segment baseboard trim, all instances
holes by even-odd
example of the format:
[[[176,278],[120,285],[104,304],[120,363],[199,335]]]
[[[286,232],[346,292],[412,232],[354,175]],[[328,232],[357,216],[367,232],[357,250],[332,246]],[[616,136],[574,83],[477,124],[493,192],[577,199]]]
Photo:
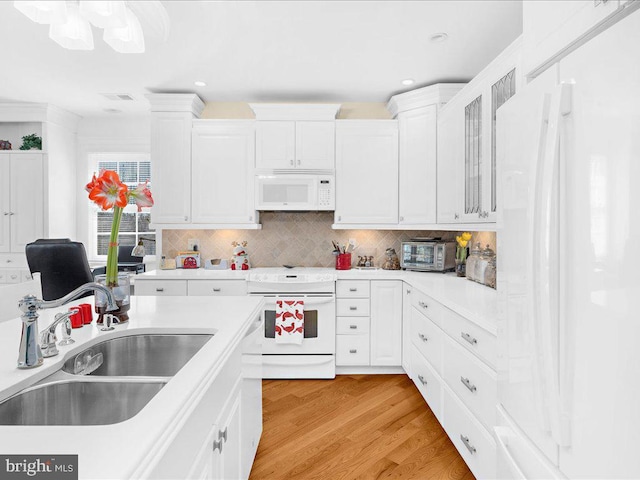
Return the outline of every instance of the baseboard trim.
[[[405,370],[400,366],[337,366],[335,371],[336,375],[349,375],[372,374],[406,374]]]

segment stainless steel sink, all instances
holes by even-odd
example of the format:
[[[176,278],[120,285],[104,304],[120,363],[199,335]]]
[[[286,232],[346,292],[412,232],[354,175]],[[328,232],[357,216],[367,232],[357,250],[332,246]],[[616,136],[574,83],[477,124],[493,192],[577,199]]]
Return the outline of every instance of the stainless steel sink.
[[[104,425],[118,423],[135,416],[165,385],[167,381],[76,381],[72,380],[45,384],[26,389],[0,404],[0,425]]]
[[[93,370],[89,375],[100,376],[116,376],[127,377],[134,376],[157,377],[172,377],[194,356],[213,335],[189,334],[162,335],[148,334],[146,335],[133,335],[111,339],[97,344],[83,351],[66,361],[63,367],[63,371],[73,374],[85,374],[92,369],[86,369],[86,365],[92,363],[92,359],[99,359],[102,354],[102,364],[98,366],[99,362],[94,362]]]

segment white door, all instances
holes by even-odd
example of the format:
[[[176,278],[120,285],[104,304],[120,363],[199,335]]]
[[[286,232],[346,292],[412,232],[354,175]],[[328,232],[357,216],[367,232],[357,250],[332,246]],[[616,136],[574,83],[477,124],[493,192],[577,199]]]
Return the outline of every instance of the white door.
[[[151,167],[152,171],[154,204],[151,210],[152,224],[182,224],[191,222],[191,145],[192,113],[151,113]]]
[[[10,167],[11,159],[10,155],[1,154],[0,159],[0,252],[9,252],[11,243],[10,228],[11,220],[11,195],[10,197],[11,188]]]
[[[533,277],[533,269],[534,234],[539,235],[532,222],[536,168],[542,156],[541,147],[545,139],[549,105],[548,94],[557,86],[557,69],[549,69],[506,103],[497,112],[498,163],[501,182],[499,192],[503,229],[498,237],[500,255],[498,259],[498,283],[499,306],[498,329],[498,399],[508,414],[554,465],[558,463],[558,445],[551,435],[550,415],[547,406],[548,389],[545,380],[545,360],[550,361],[557,353],[545,339],[550,336],[549,315],[534,314],[533,306],[541,302],[532,296],[535,291],[537,299],[542,287]]]
[[[371,284],[370,335],[370,366],[400,366],[402,362],[402,307],[403,293],[402,288],[403,282],[398,280],[372,280]]]
[[[408,225],[415,224],[427,224],[436,222],[436,187],[437,183],[436,172],[436,152],[437,109],[436,104],[402,113],[398,115],[399,133],[399,223]]]
[[[341,121],[336,123],[336,206],[335,219],[336,223],[351,224],[398,224],[398,133],[396,121],[371,120],[373,121]]]
[[[225,224],[234,224],[255,223],[253,176],[254,146],[254,121],[194,121],[192,139],[192,223]]]
[[[10,177],[11,183],[10,197],[11,213],[10,217],[11,245],[11,251],[17,253],[24,253],[26,244],[44,237],[44,176],[43,155],[39,153],[30,153],[28,154],[17,154],[11,155]],[[29,180],[28,186],[25,187],[25,180]]]
[[[296,156],[296,167],[306,169],[335,169],[335,121],[297,121],[295,127],[296,147],[295,145]]]
[[[460,221],[461,207],[459,185],[459,179],[461,175],[460,167],[464,153],[464,121],[463,110],[456,105],[451,104],[449,108],[445,107],[438,114],[437,139],[437,223],[456,223]]]
[[[258,121],[256,124],[256,168],[261,169],[288,169],[295,168],[295,121]]]
[[[637,382],[640,362],[638,308],[640,282],[635,272],[628,267],[630,260],[637,258],[640,235],[637,182],[640,177],[640,69],[637,46],[640,42],[640,12],[636,11],[590,41],[560,62],[559,80],[571,83],[571,114],[562,120],[560,143],[563,148],[559,157],[561,204],[559,211],[559,237],[561,257],[559,272],[561,288],[559,376],[561,412],[568,417],[568,446],[560,449],[560,469],[570,478],[637,478],[640,474],[640,457],[636,451],[640,441],[640,387]]]

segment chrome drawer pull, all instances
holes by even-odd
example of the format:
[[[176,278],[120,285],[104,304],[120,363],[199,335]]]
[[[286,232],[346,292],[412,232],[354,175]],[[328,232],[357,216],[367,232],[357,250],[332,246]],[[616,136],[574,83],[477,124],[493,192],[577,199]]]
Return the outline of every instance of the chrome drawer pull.
[[[349,291],[352,292],[356,292],[357,290],[357,288],[349,288]]]
[[[351,349],[348,351],[352,354],[353,354],[357,353],[357,349]]]
[[[468,437],[464,436],[461,433],[460,438],[464,444],[471,454],[475,454],[476,452],[476,448],[470,444],[469,439]]]
[[[350,325],[350,329],[357,329],[357,325]]]
[[[357,309],[357,307],[356,306],[352,306],[348,308],[352,311],[358,310]]]
[[[227,435],[228,427],[225,427],[224,431],[219,431],[218,436],[219,440],[224,440],[226,443],[227,439]]]
[[[163,292],[164,290],[164,288],[156,288],[156,291],[159,292]]]
[[[425,302],[421,301],[418,302],[418,303],[420,307],[425,308],[425,309],[429,307],[428,306]]]
[[[463,332],[461,332],[461,337],[465,340],[472,345],[477,345],[478,342],[476,338],[472,337],[470,334]]]
[[[424,378],[422,375],[419,375],[418,377],[419,381],[423,384],[421,385],[427,385],[428,382]]]
[[[476,392],[477,391],[477,387],[475,385],[471,384],[470,380],[461,376],[460,379],[463,384],[472,392]]]
[[[424,334],[420,333],[418,335],[420,339],[424,342],[427,342],[428,340],[428,339]]]
[[[221,290],[221,288],[213,288],[213,292],[220,292]]]
[[[213,451],[218,450],[219,450],[220,454],[221,452],[222,454],[223,442],[222,440],[214,440],[213,443]]]

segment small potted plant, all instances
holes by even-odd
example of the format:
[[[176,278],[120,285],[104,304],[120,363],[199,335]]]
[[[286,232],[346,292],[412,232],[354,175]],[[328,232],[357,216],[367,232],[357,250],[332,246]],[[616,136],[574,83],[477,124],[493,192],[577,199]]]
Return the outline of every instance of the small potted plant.
[[[129,276],[125,273],[119,275],[117,259],[118,253],[118,238],[120,223],[124,207],[129,203],[131,198],[141,212],[142,207],[151,207],[154,202],[150,191],[147,186],[147,182],[139,184],[136,189],[130,191],[127,185],[121,182],[117,172],[110,170],[103,170],[98,177],[94,174],[92,180],[84,187],[89,193],[89,199],[97,204],[104,211],[113,209],[113,217],[107,257],[106,275],[96,275],[96,282],[103,284],[112,290],[119,309],[114,312],[109,312],[117,318],[117,323],[123,323],[128,321],[128,316],[130,293]],[[97,323],[102,323],[103,314],[106,313],[106,296],[96,291],[95,304],[95,310],[99,315]]]
[[[468,243],[471,239],[471,233],[467,232],[463,232],[460,236],[456,236],[457,247],[456,250],[456,270],[457,276],[464,277],[466,274],[466,262],[468,250],[467,247]]]
[[[22,137],[23,143],[19,150],[29,150],[33,149],[42,150],[42,138],[35,134],[31,134]]]

